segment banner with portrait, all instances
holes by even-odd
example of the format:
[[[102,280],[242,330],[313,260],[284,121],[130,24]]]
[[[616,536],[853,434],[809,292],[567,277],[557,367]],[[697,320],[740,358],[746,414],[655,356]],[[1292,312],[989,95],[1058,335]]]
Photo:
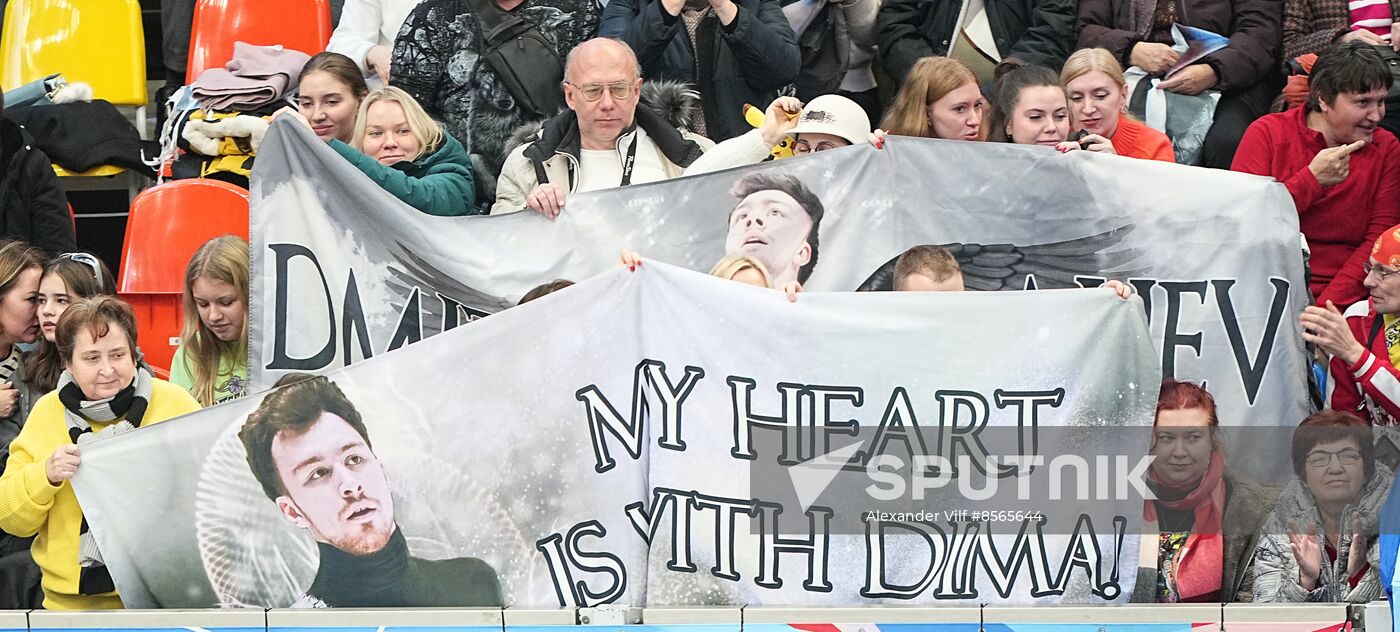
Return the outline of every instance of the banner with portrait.
[[[1296,212],[1284,187],[1268,178],[1083,152],[1061,154],[1042,147],[892,137],[884,150],[859,146],[696,177],[570,196],[560,217],[551,221],[531,212],[485,217],[442,218],[419,213],[379,188],[302,127],[278,123],[268,133],[252,183],[251,375],[255,388],[265,388],[286,372],[329,370],[384,353],[505,309],[538,284],[561,278],[579,281],[614,267],[620,250],[703,272],[727,254],[750,254],[768,266],[776,284],[799,279],[809,292],[890,289],[894,259],[919,243],[943,245],[959,260],[967,289],[975,291],[1091,287],[1110,277],[1132,283],[1143,299],[1163,374],[1209,384],[1225,425],[1294,425],[1309,412],[1307,361],[1295,316],[1309,301]],[[490,364],[495,355],[470,360]]]
[[[790,303],[785,295],[647,260],[635,273],[619,267],[538,300],[318,377],[292,375],[290,384],[85,446],[74,488],[126,607],[291,606],[397,606],[792,605],[1040,603],[1122,603],[1134,588],[1149,436],[1160,373],[1139,299],[1122,300],[1104,288],[996,293],[812,293]]]

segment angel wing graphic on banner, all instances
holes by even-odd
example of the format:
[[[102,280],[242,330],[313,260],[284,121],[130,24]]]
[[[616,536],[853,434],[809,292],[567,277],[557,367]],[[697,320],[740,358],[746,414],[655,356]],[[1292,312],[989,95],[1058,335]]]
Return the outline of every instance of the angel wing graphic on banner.
[[[1001,244],[950,243],[937,245],[951,253],[959,264],[965,285],[968,289],[982,291],[1077,287],[1076,278],[1084,276],[1084,270],[1101,270],[1110,272],[1116,277],[1128,277],[1145,272],[1143,268],[1130,269],[1126,267],[1134,262],[1142,252],[1138,249],[1113,249],[1134,229],[1131,225],[1119,229],[1068,241],[1028,246]],[[859,286],[858,291],[892,291],[897,255],[884,264]]]

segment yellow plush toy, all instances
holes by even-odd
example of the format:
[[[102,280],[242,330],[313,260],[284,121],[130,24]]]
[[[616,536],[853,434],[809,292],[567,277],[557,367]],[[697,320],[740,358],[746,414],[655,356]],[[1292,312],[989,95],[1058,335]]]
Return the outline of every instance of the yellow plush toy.
[[[794,156],[792,148],[793,142],[791,136],[785,136],[781,142],[773,147],[770,153],[771,158],[775,160],[780,160]],[[765,118],[765,114],[763,110],[747,103],[743,105],[744,118],[753,127],[757,129],[763,125]]]

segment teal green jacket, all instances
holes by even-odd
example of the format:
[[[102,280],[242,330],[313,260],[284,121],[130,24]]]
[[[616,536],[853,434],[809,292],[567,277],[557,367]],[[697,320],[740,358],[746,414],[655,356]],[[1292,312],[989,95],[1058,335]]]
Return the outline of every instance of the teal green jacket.
[[[476,214],[473,172],[469,156],[461,143],[449,134],[444,133],[443,142],[435,152],[412,161],[402,161],[391,166],[385,166],[342,141],[332,139],[330,146],[382,188],[419,211],[436,216],[459,216]]]

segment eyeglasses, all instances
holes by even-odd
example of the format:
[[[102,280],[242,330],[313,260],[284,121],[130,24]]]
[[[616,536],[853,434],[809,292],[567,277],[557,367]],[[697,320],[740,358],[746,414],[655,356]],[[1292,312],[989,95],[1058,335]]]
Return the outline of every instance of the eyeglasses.
[[[828,141],[819,143],[814,146],[802,140],[794,141],[793,148],[793,154],[800,155],[824,151],[835,149],[842,146]]]
[[[1362,264],[1364,274],[1369,275],[1374,271],[1380,280],[1384,280],[1395,274],[1400,274],[1400,270],[1391,269],[1383,265],[1374,263],[1368,260]]]
[[[584,100],[591,102],[595,102],[602,98],[604,90],[608,91],[615,100],[624,101],[632,98],[635,86],[638,80],[616,82],[607,84],[596,83],[579,85],[571,82],[564,83],[574,87],[580,93]]]
[[[68,259],[87,266],[91,269],[99,289],[104,287],[103,278],[100,261],[92,254],[84,252],[72,252],[60,254],[57,259]]]
[[[1331,463],[1334,456],[1343,465],[1354,465],[1360,462],[1362,458],[1361,452],[1353,449],[1348,449],[1337,452],[1327,452],[1319,451],[1309,453],[1306,458],[1306,464],[1310,467],[1317,469],[1325,468]]]

